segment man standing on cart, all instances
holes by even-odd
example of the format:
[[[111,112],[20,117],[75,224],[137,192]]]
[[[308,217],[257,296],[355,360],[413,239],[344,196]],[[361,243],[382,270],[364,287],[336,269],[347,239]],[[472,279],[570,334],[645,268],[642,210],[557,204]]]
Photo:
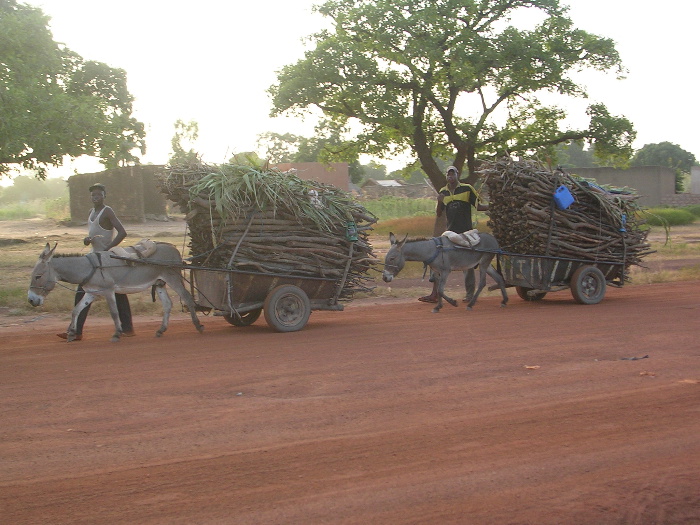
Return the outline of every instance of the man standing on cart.
[[[488,205],[480,203],[478,193],[471,185],[460,182],[459,172],[455,166],[448,166],[446,174],[447,184],[439,191],[437,199],[436,216],[440,218],[444,212],[446,214],[447,230],[457,233],[463,233],[473,229],[472,212],[472,206],[478,211],[488,211]],[[474,269],[469,269],[465,274],[466,301],[473,296],[475,289],[475,274]],[[433,285],[432,294],[418,298],[420,302],[437,303],[438,299],[437,286],[437,280],[431,275]]]

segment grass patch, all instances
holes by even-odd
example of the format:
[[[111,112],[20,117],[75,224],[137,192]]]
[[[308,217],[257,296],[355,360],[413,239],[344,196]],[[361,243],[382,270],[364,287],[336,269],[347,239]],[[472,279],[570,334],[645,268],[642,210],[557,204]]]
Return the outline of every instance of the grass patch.
[[[653,272],[647,272],[640,268],[633,268],[630,273],[631,279],[631,284],[636,285],[695,280],[700,280],[700,264],[674,270],[664,270]]]
[[[388,237],[389,233],[393,232],[402,239],[407,233],[409,237],[428,237],[432,235],[435,220],[434,216],[419,216],[399,218],[378,221],[373,227],[373,234],[382,237]]]
[[[391,196],[384,196],[378,199],[372,199],[362,200],[361,204],[381,221],[400,218],[423,216],[434,217],[437,201],[431,198],[411,198]]]

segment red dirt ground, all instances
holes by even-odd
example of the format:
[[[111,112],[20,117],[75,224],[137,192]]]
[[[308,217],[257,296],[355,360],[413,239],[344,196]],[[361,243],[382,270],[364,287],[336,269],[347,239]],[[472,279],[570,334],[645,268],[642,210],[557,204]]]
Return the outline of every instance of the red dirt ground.
[[[483,297],[471,312],[446,306],[439,315],[414,299],[354,301],[342,312],[314,312],[305,330],[286,334],[272,332],[261,319],[249,328],[234,328],[220,318],[204,318],[206,332],[200,336],[180,313],[162,339],[151,337],[159,323],[153,318],[136,318],[137,336],[109,344],[110,320],[91,317],[83,342],[61,343],[55,335],[67,321],[42,315],[0,327],[0,522],[10,524],[439,524],[700,524],[700,281],[610,288],[602,304],[578,306],[567,292],[552,293],[542,302],[526,303],[512,293],[508,308],[498,308],[499,297]]]

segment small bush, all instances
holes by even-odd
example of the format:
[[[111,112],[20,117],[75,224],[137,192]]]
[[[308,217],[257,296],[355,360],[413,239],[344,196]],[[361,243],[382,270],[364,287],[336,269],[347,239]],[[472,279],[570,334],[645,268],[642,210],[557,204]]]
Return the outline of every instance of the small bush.
[[[643,215],[648,224],[655,226],[675,226],[691,224],[695,221],[696,217],[693,213],[685,209],[675,208],[652,208],[645,211]]]
[[[698,205],[690,205],[682,208],[680,209],[685,210],[691,213],[696,217],[700,217],[700,204],[696,204]]]
[[[22,203],[7,204],[9,205],[0,206],[0,220],[15,220],[26,219],[36,217],[37,213],[36,209]]]
[[[66,196],[54,199],[48,199],[44,201],[44,211],[47,218],[60,222],[70,219],[70,207],[69,198]]]

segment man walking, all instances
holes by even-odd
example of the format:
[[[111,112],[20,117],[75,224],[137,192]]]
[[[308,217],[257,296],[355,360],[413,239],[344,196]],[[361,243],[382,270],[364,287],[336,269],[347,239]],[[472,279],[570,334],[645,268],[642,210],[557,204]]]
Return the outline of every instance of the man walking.
[[[111,207],[105,205],[106,189],[103,184],[97,183],[89,187],[93,207],[88,218],[88,235],[83,241],[86,246],[92,245],[92,252],[107,251],[116,246],[127,236],[127,232]],[[115,294],[118,312],[122,327],[123,336],[134,336],[130,307],[127,295],[123,294]],[[89,305],[81,311],[77,321],[75,341],[81,340],[83,327],[91,305]],[[79,286],[75,296],[75,306],[82,299],[85,294],[84,290]],[[67,333],[58,333],[59,338],[67,339]]]

